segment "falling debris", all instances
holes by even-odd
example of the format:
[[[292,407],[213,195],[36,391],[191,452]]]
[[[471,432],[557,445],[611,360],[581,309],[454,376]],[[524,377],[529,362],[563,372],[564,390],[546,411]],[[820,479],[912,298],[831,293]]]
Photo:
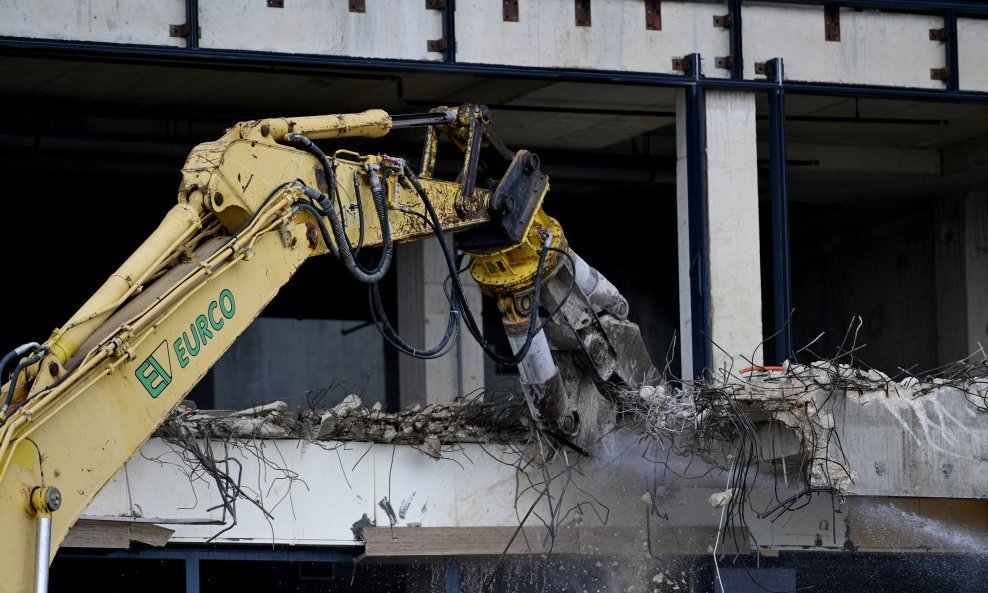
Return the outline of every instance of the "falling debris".
[[[732,488],[722,492],[718,492],[710,495],[709,500],[712,507],[717,508],[721,508],[728,505],[737,493],[737,489]]]

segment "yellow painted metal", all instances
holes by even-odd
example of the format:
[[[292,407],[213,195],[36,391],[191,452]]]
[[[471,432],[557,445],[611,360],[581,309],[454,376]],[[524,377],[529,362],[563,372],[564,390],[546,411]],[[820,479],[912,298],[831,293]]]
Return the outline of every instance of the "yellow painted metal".
[[[0,519],[6,530],[0,542],[0,591],[9,592],[30,591],[33,560],[34,513],[29,514],[28,493],[46,480],[63,491],[63,508],[52,516],[52,554],[56,551],[67,530],[96,494],[256,316],[311,252],[304,239],[306,228],[301,216],[292,221],[283,203],[239,239],[236,248],[223,248],[210,255],[201,255],[195,267],[160,296],[158,300],[94,348],[67,380],[45,393],[38,394],[8,418],[0,433]],[[162,370],[153,387],[165,387],[153,397],[140,378],[156,371],[152,358]],[[286,222],[293,237],[299,239],[292,248],[286,247],[281,237],[280,222]],[[197,322],[202,315],[207,315],[207,338]],[[197,348],[197,355],[191,357],[186,339]],[[225,310],[235,309],[229,317],[216,312],[225,305]],[[233,297],[219,303],[227,289]]]
[[[61,500],[61,494],[56,488],[49,486],[39,486],[32,490],[30,496],[30,504],[33,511],[37,517],[51,517],[52,513],[60,508]]]
[[[274,118],[238,123],[222,139],[236,138],[263,141],[271,139],[278,141],[285,140],[288,133],[301,134],[313,140],[333,139],[353,137],[377,138],[385,136],[391,129],[391,117],[383,110],[375,109],[353,114],[341,114],[288,118]]]
[[[471,266],[471,274],[486,294],[493,296],[524,296],[530,294],[534,286],[541,250],[545,244],[547,238],[551,233],[551,241],[547,246],[560,250],[565,250],[567,245],[561,226],[557,221],[540,209],[536,213],[523,242],[517,245],[489,254],[473,254],[473,262]],[[546,256],[543,273],[543,280],[547,280],[555,274],[563,262],[564,256],[558,251],[550,251]]]
[[[171,209],[158,228],[132,256],[126,260],[64,326],[56,331],[50,344],[52,354],[62,365],[74,353],[81,342],[127,298],[140,291],[144,282],[164,260],[162,254],[171,253],[180,243],[190,238],[199,227],[200,209],[194,204],[178,204]]]
[[[328,252],[310,213],[291,208],[304,194],[293,179],[328,192],[319,162],[310,154],[279,143],[291,130],[315,138],[378,137],[390,130],[390,117],[381,110],[355,114],[240,122],[219,140],[194,147],[185,163],[176,206],[149,239],[47,343],[53,352],[32,370],[27,399],[13,406],[0,425],[0,523],[5,530],[0,542],[0,593],[21,593],[32,589],[35,515],[30,500],[34,488],[54,486],[62,492],[62,507],[52,518],[52,557],[72,524],[101,489],[246,328],[308,257]],[[530,288],[546,231],[552,233],[554,247],[565,247],[559,224],[539,210],[522,245],[478,258],[473,271],[490,293]],[[359,199],[364,211],[365,245],[381,245],[382,239],[364,164],[382,162],[378,157],[355,157],[341,153],[335,163],[337,187],[350,240],[357,241],[359,222],[356,204]],[[416,193],[397,183],[396,172],[383,167],[393,241],[410,241],[433,235],[422,217],[427,211]],[[488,192],[477,188],[469,199],[478,206],[463,215],[456,210],[460,184],[424,177],[420,179],[446,232],[454,232],[488,220]],[[558,253],[547,257],[547,277],[559,266]],[[497,272],[486,273],[490,262]]]

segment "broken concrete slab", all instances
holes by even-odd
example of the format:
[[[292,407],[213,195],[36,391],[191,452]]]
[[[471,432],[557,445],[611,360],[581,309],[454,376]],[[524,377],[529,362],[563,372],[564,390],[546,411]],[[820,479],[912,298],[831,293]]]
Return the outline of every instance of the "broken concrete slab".
[[[456,442],[507,443],[525,439],[529,434],[526,407],[520,401],[495,404],[477,400],[460,400],[448,405],[431,404],[422,409],[419,405],[397,412],[385,412],[381,403],[375,403],[370,409],[364,406],[359,396],[351,394],[332,409],[322,410],[300,409],[290,413],[286,403],[279,401],[242,410],[196,410],[181,404],[157,433],[166,438],[182,432],[193,437],[221,439],[278,439],[295,438],[309,440],[357,441],[423,445],[423,451],[432,456],[441,455],[441,445]]]
[[[846,365],[819,362],[808,365],[789,365],[785,370],[761,373],[719,386],[721,390],[740,406],[749,419],[763,413],[768,422],[753,423],[759,436],[769,437],[783,425],[790,433],[777,442],[775,459],[794,457],[794,437],[800,445],[802,458],[808,462],[808,486],[832,488],[843,494],[879,496],[911,496],[957,498],[988,498],[988,482],[983,477],[988,468],[988,382],[982,377],[959,376],[953,379],[908,377],[898,382],[877,371],[857,369]],[[773,448],[761,442],[762,461],[773,461],[763,453]]]

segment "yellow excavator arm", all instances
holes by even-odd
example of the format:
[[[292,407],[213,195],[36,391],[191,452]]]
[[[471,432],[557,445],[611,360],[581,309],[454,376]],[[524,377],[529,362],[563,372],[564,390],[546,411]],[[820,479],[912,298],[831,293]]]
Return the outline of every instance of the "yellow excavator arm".
[[[478,330],[467,308],[445,233],[458,233],[458,245],[473,257],[471,272],[487,293],[497,298],[515,355],[505,363],[519,365],[533,417],[544,427],[584,444],[588,437],[577,399],[584,398],[556,368],[545,334],[554,332],[570,351],[583,352],[604,381],[616,374],[628,382],[644,380],[651,369],[635,325],[625,321],[628,305],[612,286],[569,249],[558,223],[541,210],[549,184],[534,153],[508,151],[488,128],[487,108],[469,105],[412,116],[391,116],[380,110],[351,114],[239,122],[220,139],[194,147],[183,167],[177,202],[154,233],[48,341],[21,346],[0,361],[0,375],[11,378],[0,394],[0,521],[0,593],[46,590],[48,562],[67,532],[95,496],[257,316],[308,257],[329,253],[341,259],[350,273],[373,286],[388,269],[395,244],[435,236],[443,243],[453,282],[450,328],[462,319],[476,336]],[[312,141],[384,136],[393,128],[411,126],[427,129],[422,168],[417,174],[401,159],[340,150],[328,155]],[[464,151],[464,165],[457,183],[433,178],[439,135],[445,135]],[[481,150],[498,152],[503,161],[503,176],[493,189],[476,187],[477,167]],[[380,260],[370,269],[355,258],[355,252],[364,247],[380,247]],[[439,352],[415,350],[386,328],[386,338],[410,355],[429,356]],[[553,327],[537,325],[540,306],[557,314]],[[631,326],[637,340],[616,338]]]

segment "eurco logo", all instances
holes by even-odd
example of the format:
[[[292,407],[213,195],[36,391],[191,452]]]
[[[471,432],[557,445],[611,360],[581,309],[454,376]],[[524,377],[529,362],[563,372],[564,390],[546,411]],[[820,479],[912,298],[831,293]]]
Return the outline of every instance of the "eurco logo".
[[[204,314],[200,314],[189,326],[189,331],[182,333],[182,337],[175,340],[170,349],[164,340],[137,369],[135,375],[153,399],[163,392],[172,381],[173,376],[172,359],[172,350],[181,368],[187,367],[191,358],[195,358],[214,337],[214,333],[222,330],[226,321],[235,317],[236,305],[232,292],[228,289],[224,289],[216,300],[210,302]]]

